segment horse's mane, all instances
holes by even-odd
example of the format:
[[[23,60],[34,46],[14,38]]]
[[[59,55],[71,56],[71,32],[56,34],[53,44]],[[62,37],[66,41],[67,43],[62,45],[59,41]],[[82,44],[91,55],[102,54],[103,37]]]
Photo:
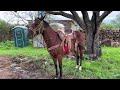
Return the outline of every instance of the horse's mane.
[[[47,28],[48,26],[51,27],[52,30],[56,33],[60,40],[62,40],[59,34],[57,33],[59,32],[57,32],[53,29],[49,23],[44,20],[42,21],[46,24]]]
[[[47,26],[49,26],[49,23],[47,22],[42,18],[38,18],[40,17],[36,18],[35,20],[39,20],[44,22],[46,25]]]
[[[44,20],[42,21],[47,25],[45,26],[50,26],[49,23]]]

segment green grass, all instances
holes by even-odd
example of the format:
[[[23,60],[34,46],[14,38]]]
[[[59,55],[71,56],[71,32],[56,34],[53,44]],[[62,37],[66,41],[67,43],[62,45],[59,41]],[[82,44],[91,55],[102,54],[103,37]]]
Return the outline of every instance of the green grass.
[[[84,69],[80,72],[81,71],[76,71],[75,68],[76,63],[74,59],[70,60],[70,59],[63,58],[63,75],[66,75],[68,77],[82,79],[120,79],[120,47],[116,48],[112,47],[102,47],[102,52],[103,54],[101,58],[101,61],[96,61],[84,60],[82,64],[83,68]],[[8,43],[4,45],[2,42],[0,45],[0,56],[12,56],[10,57],[24,56],[34,58],[34,60],[38,60],[37,59],[46,57],[48,58],[47,62],[48,67],[47,69],[49,73],[54,75],[55,73],[55,71],[54,67],[53,62],[48,52],[47,53],[47,49],[43,48],[33,48],[31,45],[27,47],[23,48],[18,48],[14,47],[13,43],[11,44]]]
[[[42,57],[40,56],[45,57],[47,54],[48,56],[48,53],[46,49],[44,48],[40,49],[42,48],[35,48],[31,45],[28,46],[23,48],[14,47],[14,42],[7,42],[5,43],[1,43],[0,46],[0,55],[2,56],[6,56],[6,55],[10,56],[14,56],[14,57],[19,55],[22,56],[26,56],[35,58],[36,57]]]

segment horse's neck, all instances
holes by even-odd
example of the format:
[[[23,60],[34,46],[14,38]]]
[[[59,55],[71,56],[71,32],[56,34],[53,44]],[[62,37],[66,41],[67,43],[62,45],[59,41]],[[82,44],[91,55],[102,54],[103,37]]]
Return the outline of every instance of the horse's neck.
[[[54,30],[53,31],[51,27],[46,27],[46,30],[43,31],[43,37],[45,41],[45,44],[46,42],[48,49],[50,47],[61,43],[61,40],[56,32]]]

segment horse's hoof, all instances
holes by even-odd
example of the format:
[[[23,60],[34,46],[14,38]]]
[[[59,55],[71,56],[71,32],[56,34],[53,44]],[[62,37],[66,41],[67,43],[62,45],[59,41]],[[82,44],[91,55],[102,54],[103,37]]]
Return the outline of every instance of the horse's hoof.
[[[79,71],[82,71],[82,66],[80,66],[79,69]]]
[[[76,71],[79,71],[79,66],[77,64],[75,68],[76,68]]]
[[[79,67],[77,64],[75,68],[78,69]]]
[[[62,79],[62,77],[59,77],[59,79]]]
[[[58,77],[53,78],[56,79],[58,79]]]

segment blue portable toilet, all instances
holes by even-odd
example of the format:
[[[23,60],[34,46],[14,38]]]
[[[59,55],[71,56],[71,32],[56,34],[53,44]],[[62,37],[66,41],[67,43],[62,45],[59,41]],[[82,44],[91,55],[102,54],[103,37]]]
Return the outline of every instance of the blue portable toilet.
[[[29,42],[28,35],[28,28],[24,26],[16,26],[12,29],[13,31],[14,38],[15,46],[16,47],[23,47],[27,46]]]

